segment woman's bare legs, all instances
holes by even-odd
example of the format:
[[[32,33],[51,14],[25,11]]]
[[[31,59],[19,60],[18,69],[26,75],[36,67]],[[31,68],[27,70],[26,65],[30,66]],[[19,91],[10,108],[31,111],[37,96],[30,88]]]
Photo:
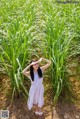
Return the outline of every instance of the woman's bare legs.
[[[41,112],[42,112],[42,108],[40,107],[38,107],[38,111]]]
[[[41,107],[38,107],[38,104],[33,105],[35,106],[35,112],[40,112],[35,114],[41,116],[43,114],[42,109]]]
[[[35,111],[38,111],[38,104],[34,104],[35,108]]]
[[[36,115],[38,116],[39,115],[38,112],[38,104],[34,104],[35,108],[34,110]]]
[[[44,115],[43,114],[42,108],[40,107],[38,107],[39,115],[40,116]]]

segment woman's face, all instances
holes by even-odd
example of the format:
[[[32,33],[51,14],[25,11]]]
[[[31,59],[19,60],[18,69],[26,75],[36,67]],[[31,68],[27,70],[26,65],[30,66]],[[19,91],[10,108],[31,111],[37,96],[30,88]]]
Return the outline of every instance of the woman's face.
[[[37,63],[33,65],[34,70],[37,70],[39,68],[39,64]]]

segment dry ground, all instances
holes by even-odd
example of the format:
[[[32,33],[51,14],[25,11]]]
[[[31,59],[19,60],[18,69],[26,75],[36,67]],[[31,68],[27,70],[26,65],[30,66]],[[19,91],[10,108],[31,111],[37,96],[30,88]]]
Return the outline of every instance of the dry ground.
[[[10,82],[8,78],[6,77],[8,76],[1,76],[0,81],[0,110],[7,109],[9,110],[10,114],[10,115],[9,119],[80,119],[80,80],[76,80],[76,77],[70,77],[70,81],[71,80],[73,85],[74,95],[77,97],[75,103],[73,104],[74,103],[65,102],[65,97],[62,97],[59,99],[58,105],[57,103],[56,107],[53,107],[52,98],[53,100],[51,85],[49,80],[45,79],[44,82],[45,91],[44,96],[44,108],[43,106],[44,115],[40,117],[35,115],[33,111],[34,110],[33,108],[30,112],[27,107],[27,102],[23,97],[23,96],[15,98],[12,104],[11,101],[11,93]],[[64,98],[64,100],[62,99]]]

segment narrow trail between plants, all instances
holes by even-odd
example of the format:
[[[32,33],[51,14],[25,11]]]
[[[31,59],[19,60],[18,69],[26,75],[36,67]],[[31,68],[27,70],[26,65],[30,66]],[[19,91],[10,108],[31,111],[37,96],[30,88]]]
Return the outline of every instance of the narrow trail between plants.
[[[62,99],[60,99],[57,105],[55,106],[57,107],[53,107],[52,101],[53,95],[51,85],[49,79],[44,79],[45,92],[44,95],[44,108],[43,106],[44,115],[40,117],[35,115],[33,111],[34,111],[33,108],[30,112],[27,107],[27,102],[23,97],[22,95],[20,98],[18,97],[14,99],[13,103],[11,103],[11,92],[10,81],[8,77],[6,76],[1,76],[0,81],[0,85],[1,83],[2,89],[0,91],[0,108],[1,110],[6,109],[8,109],[10,113],[10,115],[9,119],[80,119],[80,96],[79,98],[80,94],[80,82],[78,79],[76,82],[76,78],[78,77],[70,77],[70,79],[72,82],[74,93],[74,95],[78,98],[75,103],[75,106],[74,104],[70,104],[68,101],[68,103],[64,100],[63,102]],[[77,85],[77,88],[74,87]]]
[[[45,20],[43,12],[43,6],[41,2],[42,1],[39,1],[34,4],[36,9],[35,10],[35,14],[36,18],[33,25],[35,25],[33,27],[33,31],[31,33],[32,43],[32,47],[31,45],[33,53],[32,56],[37,56],[42,57],[44,54],[44,52],[43,52],[45,48],[44,45],[45,47],[45,35],[46,37],[45,31],[46,27],[45,24]]]
[[[44,79],[45,92],[44,95],[44,105],[43,109],[44,115],[40,117],[39,117],[34,114],[34,110],[33,107],[31,111],[28,110],[27,104],[27,100],[23,98],[23,96],[15,98],[14,97],[14,101],[12,103],[11,100],[11,92],[10,81],[8,77],[6,76],[2,76],[1,80],[0,81],[1,85],[2,83],[2,89],[0,95],[1,99],[0,97],[0,105],[1,103],[0,108],[1,110],[5,109],[9,110],[10,115],[9,119],[52,119],[52,95],[51,91],[52,93],[51,89],[52,90],[50,85],[51,85],[48,79]]]

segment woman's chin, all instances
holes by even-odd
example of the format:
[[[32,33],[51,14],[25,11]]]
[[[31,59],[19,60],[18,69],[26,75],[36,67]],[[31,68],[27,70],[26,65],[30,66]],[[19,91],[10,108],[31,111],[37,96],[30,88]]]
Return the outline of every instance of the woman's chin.
[[[39,69],[37,68],[34,70],[37,71]]]

